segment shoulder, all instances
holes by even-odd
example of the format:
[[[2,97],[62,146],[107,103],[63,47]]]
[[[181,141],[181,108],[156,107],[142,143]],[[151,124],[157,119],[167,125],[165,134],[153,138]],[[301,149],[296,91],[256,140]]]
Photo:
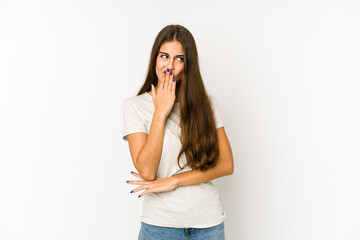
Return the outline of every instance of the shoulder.
[[[218,104],[216,99],[213,95],[209,94],[207,94],[209,99],[212,106],[216,108],[218,107]]]
[[[129,97],[123,100],[123,105],[124,109],[126,107],[145,108],[152,105],[149,104],[152,104],[152,98],[149,94],[145,92],[145,93],[138,95]]]
[[[211,102],[216,102],[216,97],[211,94],[207,94],[208,97]]]

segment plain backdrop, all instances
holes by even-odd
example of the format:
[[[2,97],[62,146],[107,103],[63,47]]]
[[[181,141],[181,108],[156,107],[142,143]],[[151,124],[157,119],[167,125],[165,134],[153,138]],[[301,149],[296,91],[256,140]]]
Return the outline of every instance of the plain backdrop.
[[[201,71],[207,91],[215,97],[219,104],[226,131],[232,147],[235,164],[235,174],[214,180],[220,191],[222,204],[227,216],[225,222],[226,240],[360,240],[360,136],[360,1],[337,0],[274,1],[252,0],[228,1],[118,1],[114,0],[84,1],[51,1],[47,0],[19,1],[1,0],[0,6],[0,240],[136,240],[139,230],[142,200],[129,193],[134,188],[124,182],[133,178],[130,173],[134,169],[127,144],[122,138],[122,101],[135,95],[144,81],[152,45],[158,32],[168,24],[181,24],[193,32],[198,48]]]

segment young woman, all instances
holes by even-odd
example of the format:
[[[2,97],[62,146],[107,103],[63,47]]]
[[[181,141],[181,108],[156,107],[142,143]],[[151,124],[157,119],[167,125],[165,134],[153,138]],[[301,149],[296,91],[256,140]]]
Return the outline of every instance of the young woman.
[[[206,92],[199,68],[197,49],[193,36],[187,29],[179,25],[168,25],[157,34],[152,50],[146,80],[136,96],[130,97],[123,102],[123,114],[124,120],[123,139],[128,142],[133,163],[138,173],[132,172],[133,176],[141,180],[127,181],[128,184],[140,185],[130,192],[144,191],[137,197],[144,197],[139,240],[186,239],[196,239],[217,240],[224,239],[224,220],[226,216],[221,207],[217,187],[210,181],[216,178],[233,174],[233,158],[230,144],[226,135],[216,100]]]

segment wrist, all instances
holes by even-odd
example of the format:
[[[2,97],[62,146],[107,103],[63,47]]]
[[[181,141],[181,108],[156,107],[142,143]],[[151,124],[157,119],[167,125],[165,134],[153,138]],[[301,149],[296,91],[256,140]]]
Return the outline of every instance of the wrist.
[[[165,122],[167,118],[167,116],[163,114],[161,114],[155,111],[153,118],[153,121],[158,122],[165,123]]]
[[[180,181],[177,175],[174,175],[169,178],[171,181],[173,185],[174,187],[175,185],[175,189],[180,186]]]

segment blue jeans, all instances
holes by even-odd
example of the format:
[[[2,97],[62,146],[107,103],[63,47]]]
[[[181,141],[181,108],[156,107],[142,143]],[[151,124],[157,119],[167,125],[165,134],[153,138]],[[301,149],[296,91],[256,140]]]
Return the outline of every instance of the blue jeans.
[[[152,225],[141,222],[141,227],[139,235],[138,240],[193,240],[225,240],[224,227],[224,222],[218,225],[212,227],[206,228],[183,228],[161,227]]]

